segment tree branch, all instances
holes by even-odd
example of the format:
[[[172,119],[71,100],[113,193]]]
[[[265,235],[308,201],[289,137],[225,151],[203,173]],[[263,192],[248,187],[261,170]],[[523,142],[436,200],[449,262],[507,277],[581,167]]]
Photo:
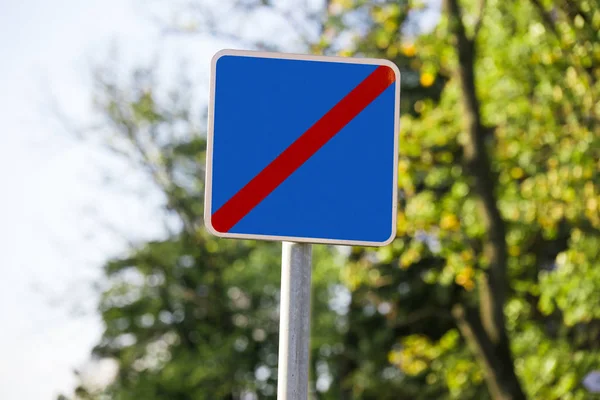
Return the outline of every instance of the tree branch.
[[[486,4],[486,0],[480,0],[479,5],[479,13],[477,18],[475,22],[474,28],[473,39],[476,38],[481,28]]]
[[[455,309],[454,313],[462,333],[486,371],[486,379],[493,399],[512,400],[525,398],[519,382],[515,374],[504,317],[504,307],[507,289],[507,260],[506,227],[496,202],[495,193],[495,179],[485,143],[486,128],[482,124],[480,109],[480,102],[477,96],[475,80],[476,37],[468,38],[462,18],[462,11],[458,0],[448,0],[449,28],[455,39],[455,47],[458,54],[458,76],[462,93],[463,109],[463,122],[467,138],[464,144],[464,161],[468,172],[473,181],[473,191],[478,199],[482,217],[487,233],[483,246],[483,253],[487,262],[487,270],[481,276],[479,284],[479,316],[473,316],[472,312],[460,307]]]
[[[494,342],[499,342],[503,336],[504,326],[503,307],[506,295],[506,271],[507,251],[505,237],[506,228],[497,206],[495,196],[494,177],[485,144],[485,138],[486,129],[482,126],[480,111],[480,103],[476,93],[474,64],[475,60],[475,50],[474,39],[468,39],[462,19],[462,13],[457,0],[448,0],[451,23],[451,28],[456,39],[456,48],[459,60],[458,73],[463,94],[463,117],[467,139],[464,145],[464,158],[466,166],[474,181],[474,191],[479,198],[483,220],[488,232],[488,236],[483,249],[489,263],[488,273],[481,287],[485,289],[482,294],[482,319],[486,330]]]
[[[506,368],[507,356],[507,352],[499,353],[495,344],[491,341],[484,328],[477,310],[466,307],[462,305],[455,305],[452,310],[452,315],[456,322],[458,328],[478,362],[483,368],[488,388],[493,399],[504,400],[526,400],[525,396],[521,388],[513,368]]]
[[[461,305],[455,305],[452,310],[452,314],[461,333],[478,362],[483,367],[486,377],[493,376],[494,372],[493,364],[497,362],[494,355],[493,345],[486,334],[476,311],[467,308]],[[496,393],[500,393],[501,390],[496,381],[492,378],[488,383],[491,394]]]
[[[441,308],[432,307],[428,307],[408,314],[407,316],[401,318],[401,321],[395,322],[394,327],[395,330],[400,330],[409,326],[427,319],[435,318],[439,320],[449,320],[453,317],[448,313],[448,311]]]

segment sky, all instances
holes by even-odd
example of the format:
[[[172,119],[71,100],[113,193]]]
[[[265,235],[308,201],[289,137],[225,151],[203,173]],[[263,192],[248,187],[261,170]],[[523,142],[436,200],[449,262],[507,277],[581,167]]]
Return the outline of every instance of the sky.
[[[95,144],[76,139],[52,110],[58,107],[75,125],[92,120],[90,70],[94,63],[101,62],[115,42],[123,55],[123,65],[155,55],[159,32],[143,11],[144,2],[140,0],[59,0],[50,2],[42,0],[0,1],[0,122],[0,242],[0,399],[55,399],[59,393],[71,393],[76,381],[73,370],[85,366],[92,347],[101,337],[101,322],[95,310],[99,293],[94,284],[101,280],[101,265],[109,257],[125,252],[127,240],[156,237],[162,233],[161,222],[157,218],[160,201],[142,175],[113,159]],[[198,75],[204,75],[216,44],[176,43],[162,43],[165,58],[182,53],[182,46],[197,59]],[[123,187],[150,193],[142,201]],[[120,178],[118,187],[106,185],[106,175]]]
[[[90,71],[93,66],[105,61],[114,43],[120,53],[119,66],[125,71],[159,53],[165,75],[175,79],[180,58],[188,59],[192,81],[197,83],[198,96],[204,99],[211,55],[228,44],[195,36],[165,38],[150,19],[147,7],[149,0],[7,0],[0,3],[0,186],[0,317],[0,399],[40,400],[56,398],[59,393],[70,394],[77,382],[74,369],[87,369],[91,349],[100,339],[102,327],[96,307],[100,290],[94,284],[101,282],[103,261],[125,252],[128,240],[143,240],[161,235],[160,200],[144,176],[105,153],[97,144],[77,139],[63,122],[76,127],[94,120]],[[109,369],[104,364],[90,372],[101,378]],[[56,117],[55,108],[66,117],[62,120]],[[117,185],[105,183],[108,175]]]
[[[108,258],[125,253],[128,241],[155,238],[163,233],[159,210],[160,200],[146,177],[110,156],[95,143],[75,138],[72,129],[87,125],[97,117],[92,108],[91,68],[107,61],[115,44],[119,55],[118,67],[127,74],[133,68],[160,55],[162,78],[176,79],[180,61],[186,59],[191,81],[197,84],[198,98],[206,101],[209,66],[212,55],[224,47],[236,48],[229,42],[199,36],[161,35],[157,24],[150,17],[149,0],[19,0],[0,1],[0,181],[0,289],[0,399],[55,399],[60,393],[71,394],[77,382],[75,368],[100,378],[109,375],[110,367],[105,364],[89,369],[90,352],[101,336],[102,324],[96,309],[99,297],[97,283],[102,282],[102,265]],[[246,23],[247,29],[239,32],[251,38],[256,24]]]

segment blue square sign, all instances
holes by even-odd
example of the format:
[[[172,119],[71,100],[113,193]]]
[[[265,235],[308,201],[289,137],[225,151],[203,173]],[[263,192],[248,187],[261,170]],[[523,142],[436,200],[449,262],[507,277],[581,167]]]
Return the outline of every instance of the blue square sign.
[[[400,74],[398,68],[388,60],[316,56],[227,50],[216,54],[212,61],[208,123],[205,211],[205,224],[211,233],[221,237],[350,245],[381,246],[393,241],[396,231]]]

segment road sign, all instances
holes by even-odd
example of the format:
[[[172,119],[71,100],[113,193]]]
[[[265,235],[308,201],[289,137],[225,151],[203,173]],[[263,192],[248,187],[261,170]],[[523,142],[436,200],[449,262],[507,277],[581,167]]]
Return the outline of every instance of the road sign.
[[[379,246],[387,244],[394,238],[396,230],[397,176],[397,150],[399,123],[400,76],[397,66],[386,60],[315,56],[227,50],[216,54],[212,61],[209,115],[205,208],[205,223],[210,232],[221,237],[351,245]]]

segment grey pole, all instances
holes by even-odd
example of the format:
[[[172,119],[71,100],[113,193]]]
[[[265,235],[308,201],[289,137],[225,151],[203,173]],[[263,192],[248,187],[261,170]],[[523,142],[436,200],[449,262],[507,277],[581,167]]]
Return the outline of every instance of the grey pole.
[[[309,349],[310,327],[310,299],[312,256],[312,244],[282,242],[282,265],[280,311],[279,349],[278,372],[278,400],[308,400]]]

